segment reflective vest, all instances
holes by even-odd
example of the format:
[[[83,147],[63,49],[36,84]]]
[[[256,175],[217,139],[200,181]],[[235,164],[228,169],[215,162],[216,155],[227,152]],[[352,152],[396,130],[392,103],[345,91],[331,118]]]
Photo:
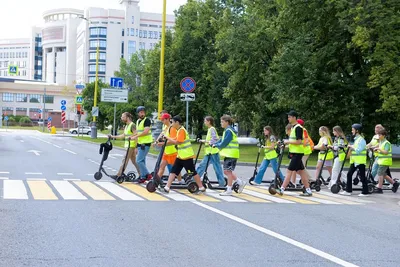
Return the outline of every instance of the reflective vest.
[[[318,157],[319,160],[324,160],[325,155],[327,151],[328,150],[320,150]],[[326,160],[332,160],[334,157],[334,155],[332,151],[330,149],[326,157]],[[328,141],[328,145],[332,145],[332,143],[330,139],[331,138],[326,137],[326,138]],[[320,138],[320,140],[318,144],[318,146],[321,146],[322,144],[322,138]]]
[[[167,144],[165,148],[164,153],[167,155],[169,155],[177,153],[177,150],[174,144]],[[165,132],[164,130],[164,135],[168,137],[170,137],[170,133],[172,125],[171,127],[170,125],[167,129],[167,126]]]
[[[210,127],[208,130],[206,138],[205,149],[205,154],[215,154],[219,153],[219,149],[217,148],[212,148],[209,144],[209,143],[211,139],[211,134],[212,130],[214,130],[217,138],[219,141],[219,137],[217,132],[214,127]]]
[[[299,143],[301,144],[289,144],[289,152],[291,153],[304,154],[304,148],[303,143]],[[297,127],[304,128],[299,124],[297,124],[292,127],[292,129],[289,138],[290,141],[296,141],[296,129]],[[303,133],[302,140],[304,140],[304,131]]]
[[[185,133],[185,139],[183,143],[178,145],[177,146],[178,158],[181,159],[185,159],[190,158],[194,156],[194,152],[189,138],[189,135],[184,127],[182,126],[177,132],[177,137],[179,136],[179,132],[182,131],[186,132]]]
[[[373,147],[378,145],[379,143],[379,135],[374,135],[370,143],[371,147],[372,145]],[[374,151],[374,156],[377,157],[379,153],[380,152]]]
[[[270,149],[271,148],[265,148],[264,151],[264,159],[269,160],[276,158],[277,158],[278,155],[277,154],[275,149],[274,148]],[[265,143],[265,146],[270,147],[271,145],[271,143],[270,138],[268,138]]]
[[[153,139],[151,133],[151,128],[148,133],[144,136],[142,136],[138,137],[138,144],[148,144],[153,142]],[[140,134],[144,132],[144,123],[146,119],[146,117],[141,120],[140,124],[139,125],[139,120],[137,120],[136,125],[137,133]]]
[[[338,153],[339,161],[341,162],[345,160],[346,154],[344,150],[345,149],[339,148],[338,149]],[[348,143],[345,143],[343,138],[339,137],[336,137],[334,142],[334,146],[348,145],[346,144]],[[339,141],[342,140],[342,142]]]
[[[133,122],[129,123],[131,124],[125,126],[124,131],[125,138],[126,138],[132,135],[134,133],[131,131],[132,125],[133,127]],[[137,141],[136,140],[132,140],[128,141],[129,140],[125,139],[124,147],[127,148],[128,148],[129,145],[132,148],[136,147],[137,143]]]
[[[303,127],[303,135],[304,139],[303,143],[304,149],[304,155],[310,155],[312,152],[313,148],[311,147],[311,143],[310,141],[311,139],[308,134],[307,130]]]
[[[365,166],[367,158],[366,157],[367,154],[365,149],[358,154],[357,154],[355,150],[357,149],[359,144],[362,139],[363,141],[363,137],[359,136],[358,137],[354,143],[354,150],[351,151],[350,162],[350,164],[356,163],[357,165],[364,164]]]
[[[162,129],[162,133],[165,133],[168,127],[169,126],[167,126],[164,124],[163,123]]]
[[[379,152],[378,153],[378,165],[383,166],[391,166],[392,164],[392,147],[390,142],[386,140],[382,142],[381,143],[379,147],[381,150],[385,150],[385,145],[388,144],[389,144],[389,147],[388,154],[383,154]]]
[[[222,140],[224,140],[226,131],[231,131],[232,135],[232,139],[228,145],[220,151],[220,155],[226,157],[230,158],[234,158],[238,159],[240,155],[239,152],[239,144],[237,138],[237,136],[232,129],[229,128],[225,130],[223,134]]]

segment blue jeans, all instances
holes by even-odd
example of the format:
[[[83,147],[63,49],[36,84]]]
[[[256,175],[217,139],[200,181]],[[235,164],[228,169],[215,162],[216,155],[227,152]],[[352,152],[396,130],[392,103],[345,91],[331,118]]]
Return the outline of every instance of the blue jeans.
[[[260,184],[262,181],[264,175],[270,163],[275,174],[277,173],[278,169],[278,165],[277,158],[276,158],[268,160],[266,159],[263,160],[256,176],[254,180],[254,183]],[[280,178],[283,182],[284,179],[284,176],[282,172],[280,170]]]
[[[371,174],[374,179],[377,174],[379,165],[378,164],[377,160],[378,158],[376,157],[372,167]]]
[[[146,166],[146,157],[150,149],[150,146],[145,146],[145,149],[142,149],[139,144],[138,148],[138,152],[136,160],[140,170],[141,177],[144,178],[149,174],[149,172]]]
[[[217,177],[219,185],[225,186],[225,180],[223,175],[223,171],[220,162],[220,157],[218,153],[216,154],[212,154],[210,158],[210,163],[214,164],[213,165],[213,167]],[[206,167],[207,162],[209,155],[205,155],[203,159],[197,168],[196,171],[199,175],[200,176],[202,176],[204,174]]]

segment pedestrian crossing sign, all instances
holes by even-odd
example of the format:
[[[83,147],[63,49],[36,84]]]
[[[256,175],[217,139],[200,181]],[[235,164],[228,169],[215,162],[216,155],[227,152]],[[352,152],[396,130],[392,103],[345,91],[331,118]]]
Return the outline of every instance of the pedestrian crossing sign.
[[[11,75],[18,75],[18,66],[13,65],[9,65],[8,70],[8,74]]]
[[[75,104],[79,105],[83,104],[83,97],[80,95],[76,95],[75,98]]]

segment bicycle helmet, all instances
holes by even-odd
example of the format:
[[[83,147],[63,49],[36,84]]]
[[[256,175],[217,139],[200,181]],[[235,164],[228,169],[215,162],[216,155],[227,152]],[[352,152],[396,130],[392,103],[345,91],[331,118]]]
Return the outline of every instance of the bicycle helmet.
[[[137,107],[137,108],[136,112],[139,113],[141,111],[145,111],[145,107],[144,106],[141,106]]]
[[[353,124],[352,127],[353,128],[359,132],[361,132],[362,128],[362,125],[357,123],[355,124]]]

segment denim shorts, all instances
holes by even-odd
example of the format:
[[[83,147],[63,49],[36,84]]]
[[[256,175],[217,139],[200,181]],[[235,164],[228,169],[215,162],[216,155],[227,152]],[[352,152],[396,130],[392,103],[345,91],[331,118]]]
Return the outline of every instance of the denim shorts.
[[[226,158],[228,157],[224,158],[223,169],[226,170],[230,171],[234,171],[236,166],[237,160],[236,158]]]

